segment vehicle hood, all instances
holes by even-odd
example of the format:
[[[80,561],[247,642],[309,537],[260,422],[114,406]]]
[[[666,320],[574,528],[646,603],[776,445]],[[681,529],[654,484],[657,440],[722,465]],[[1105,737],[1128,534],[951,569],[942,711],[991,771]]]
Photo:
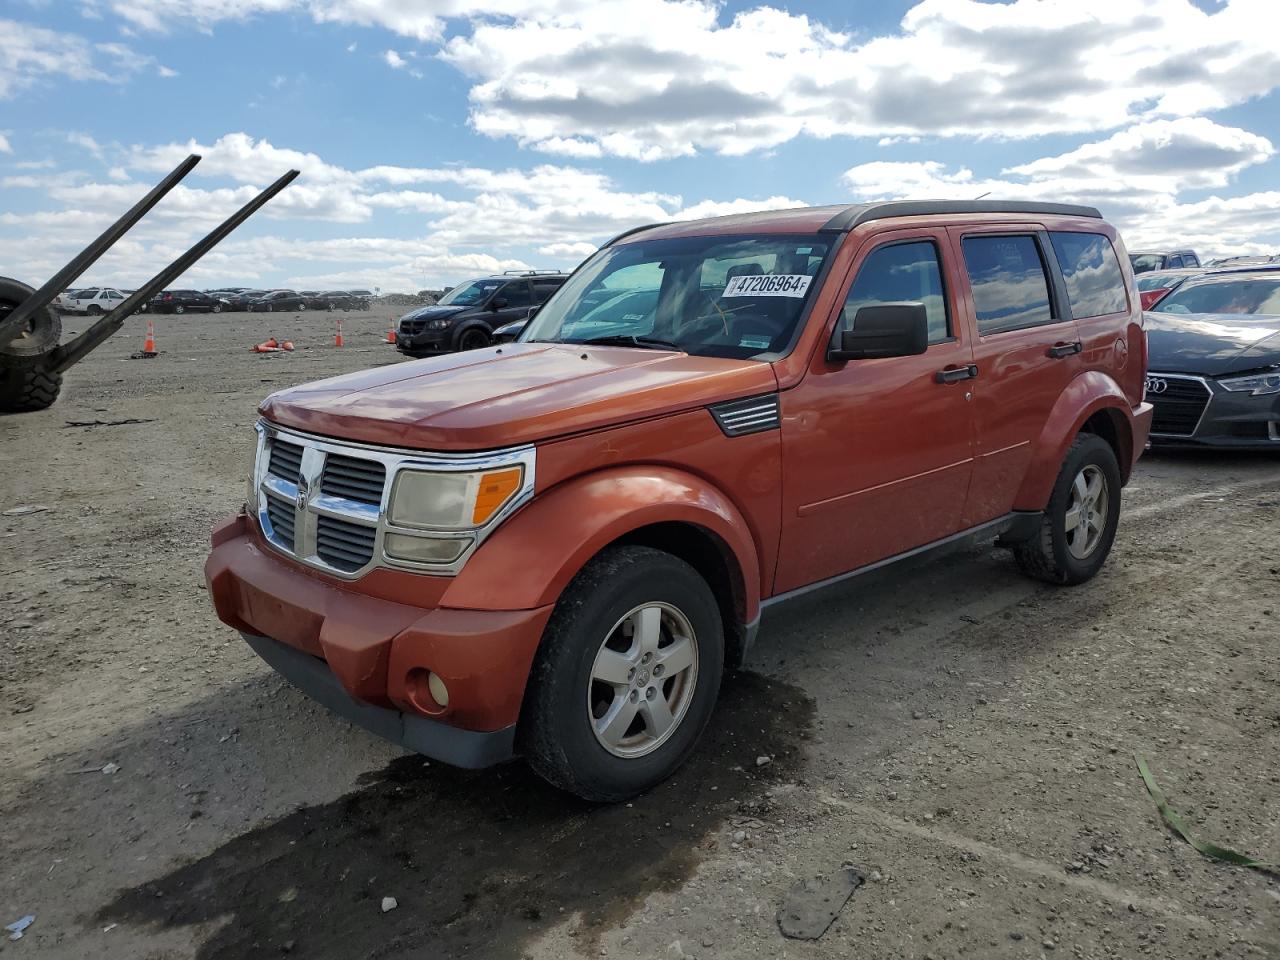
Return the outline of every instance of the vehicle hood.
[[[668,414],[777,389],[771,364],[755,361],[690,356],[683,353],[630,348],[539,343],[513,344],[392,365],[307,384],[271,395],[261,406],[261,414],[274,423],[329,437],[379,445],[434,450],[478,450],[512,446]]]
[[[1152,371],[1201,374],[1212,377],[1255,370],[1280,363],[1280,317],[1232,314],[1176,314],[1149,312],[1144,315],[1149,354],[1148,367]]]
[[[469,309],[465,306],[445,306],[429,305],[410,312],[401,317],[402,320],[434,319],[452,316]]]

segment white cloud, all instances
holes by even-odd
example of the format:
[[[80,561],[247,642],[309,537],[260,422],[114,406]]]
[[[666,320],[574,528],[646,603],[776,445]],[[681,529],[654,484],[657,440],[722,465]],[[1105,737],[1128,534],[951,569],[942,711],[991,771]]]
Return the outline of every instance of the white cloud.
[[[703,0],[601,0],[585,8],[549,9],[515,21],[487,20],[447,43],[442,56],[474,78],[471,119],[476,131],[542,149],[594,143],[605,154],[647,160],[690,155],[702,149],[737,155],[799,137],[872,136],[891,142],[920,136],[1019,137],[1106,130],[1144,118],[1190,116],[1242,102],[1280,85],[1280,54],[1272,40],[1280,26],[1280,5],[1271,0],[1231,0],[1207,14],[1188,0],[1077,0],[1071,3],[924,0],[908,10],[897,32],[858,43],[807,16],[762,6],[743,9],[723,24],[720,6]]]
[[[606,238],[643,223],[799,204],[789,198],[705,200],[689,204],[680,196],[654,191],[624,191],[602,172],[552,164],[521,168],[379,166],[349,171],[316,155],[286,148],[236,132],[207,145],[192,141],[154,146],[98,147],[120,161],[108,169],[106,183],[81,170],[28,172],[0,179],[0,188],[38,191],[50,209],[0,216],[0,245],[10,236],[38,237],[18,248],[14,270],[24,276],[46,276],[72,255],[92,233],[134,203],[150,182],[192,152],[205,158],[85,279],[125,286],[138,283],[290,167],[303,171],[298,180],[268,204],[248,229],[223,243],[187,275],[186,284],[303,282],[307,286],[378,285],[399,290],[456,281],[464,274],[527,267],[536,256],[540,267],[572,267]],[[415,238],[364,236],[309,240],[303,221],[360,225],[388,215],[407,217],[418,232]],[[317,271],[310,263],[331,263],[334,269]],[[270,229],[272,236],[253,236],[256,231]]]
[[[7,137],[4,133],[0,133],[0,153],[4,153],[8,154],[13,152],[12,147]]]
[[[973,199],[988,193],[992,198],[1072,202],[1095,206],[1120,227],[1129,246],[1194,246],[1204,256],[1270,251],[1280,245],[1280,192],[1265,192],[1227,199],[1215,197],[1190,203],[1179,198],[1187,190],[1224,187],[1244,168],[1270,160],[1277,152],[1269,140],[1241,129],[1219,125],[1201,117],[1136,124],[1103,140],[1086,143],[1070,151],[1008,168],[998,177],[978,177],[968,168],[951,169],[938,161],[872,162],[853,166],[841,178],[857,200],[908,199]]]
[[[394,69],[402,69],[407,66],[407,62],[400,54],[393,50],[388,49],[383,53],[383,58],[386,63]]]
[[[61,32],[10,19],[0,18],[0,99],[5,99],[41,81],[56,77],[79,81],[122,83],[142,71],[154,69],[163,76],[172,76],[174,72],[159,64],[153,56],[141,54],[124,44],[112,42],[92,43],[77,34]]]

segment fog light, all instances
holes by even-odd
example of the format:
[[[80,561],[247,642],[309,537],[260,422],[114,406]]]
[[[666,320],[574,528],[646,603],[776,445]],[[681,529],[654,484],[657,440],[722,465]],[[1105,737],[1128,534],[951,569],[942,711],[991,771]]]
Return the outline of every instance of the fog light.
[[[442,679],[433,672],[428,675],[428,689],[432,697],[440,707],[445,708],[449,705],[449,693],[446,685]]]
[[[451,538],[447,539],[413,536],[391,533],[387,533],[384,538],[384,552],[391,558],[421,563],[449,563],[457,559],[471,544],[471,538]]]

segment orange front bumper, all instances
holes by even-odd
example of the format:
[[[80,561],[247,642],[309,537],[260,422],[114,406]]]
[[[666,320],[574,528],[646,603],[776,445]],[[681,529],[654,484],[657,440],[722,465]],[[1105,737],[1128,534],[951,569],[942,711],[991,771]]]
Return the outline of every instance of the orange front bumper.
[[[251,521],[241,513],[216,529],[204,573],[218,618],[239,631],[269,663],[307,693],[356,722],[416,750],[459,765],[478,766],[501,758],[503,742],[508,755],[533,657],[553,607],[514,611],[464,610],[404,602],[405,597],[421,596],[428,605],[445,591],[438,577],[412,577],[420,590],[396,590],[397,600],[361,592],[363,581],[347,583],[322,575],[275,553],[261,539]],[[443,680],[448,690],[448,705],[441,708],[425,691],[428,670]],[[457,738],[474,742],[473,734],[493,735],[469,762],[460,762]],[[436,742],[451,737],[456,741],[442,746]]]

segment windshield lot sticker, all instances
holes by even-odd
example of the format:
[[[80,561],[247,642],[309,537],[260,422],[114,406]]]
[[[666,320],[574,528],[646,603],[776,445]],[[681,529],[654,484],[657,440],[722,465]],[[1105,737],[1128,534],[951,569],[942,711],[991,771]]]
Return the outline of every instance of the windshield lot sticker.
[[[767,349],[770,342],[769,338],[765,337],[742,336],[739,341],[739,346],[755,349]]]
[[[803,298],[813,278],[807,275],[759,275],[734,276],[726,285],[722,298],[758,296]]]

